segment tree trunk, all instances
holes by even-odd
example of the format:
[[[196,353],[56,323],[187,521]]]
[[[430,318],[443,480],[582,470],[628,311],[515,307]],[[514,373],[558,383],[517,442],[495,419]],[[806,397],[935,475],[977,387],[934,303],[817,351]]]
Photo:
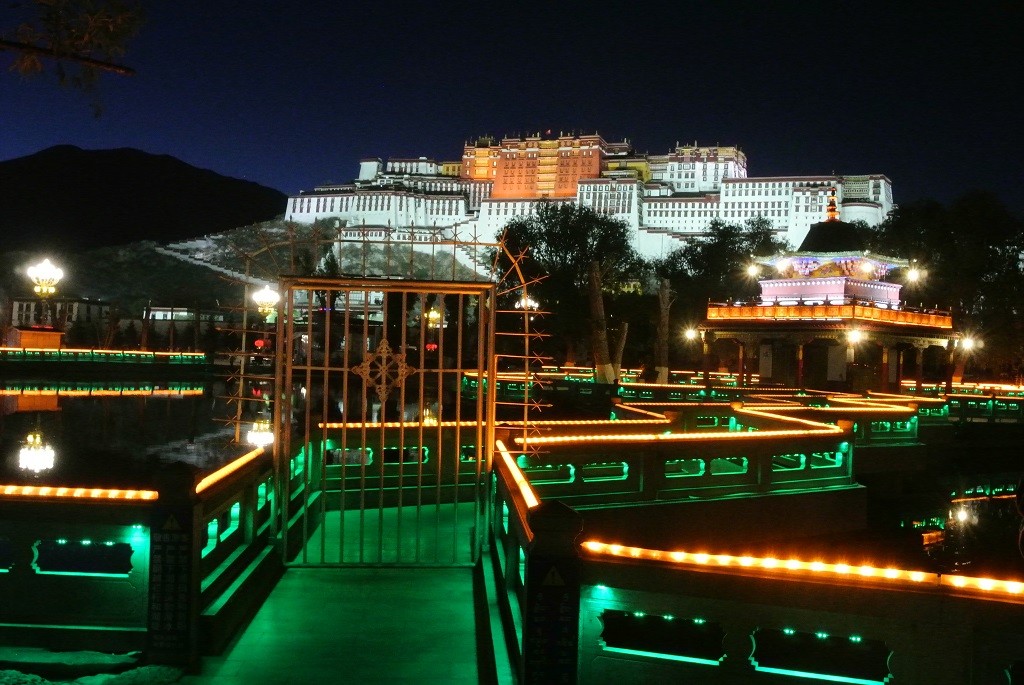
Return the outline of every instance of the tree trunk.
[[[659,313],[656,334],[656,365],[657,383],[662,384],[668,383],[669,375],[669,333],[670,309],[673,299],[669,279],[662,279],[658,293]]]
[[[614,359],[612,359],[613,371],[615,378],[618,378],[621,370],[623,354],[628,334],[628,330],[629,326],[628,322],[622,322],[616,339]]]
[[[595,375],[595,382],[609,384],[614,382],[616,378],[611,362],[602,292],[602,282],[598,264],[595,260],[589,265],[588,292],[590,307]]]

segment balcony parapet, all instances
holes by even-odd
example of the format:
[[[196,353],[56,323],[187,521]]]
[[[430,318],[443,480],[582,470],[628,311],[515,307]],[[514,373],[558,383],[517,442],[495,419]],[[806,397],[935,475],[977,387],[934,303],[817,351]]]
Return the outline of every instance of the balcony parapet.
[[[845,300],[840,302],[823,303],[797,302],[793,304],[764,303],[760,301],[728,303],[710,303],[707,310],[707,321],[779,320],[858,321],[885,324],[946,329],[952,330],[952,315],[947,311],[932,309],[919,309],[894,305],[880,306],[869,301]]]

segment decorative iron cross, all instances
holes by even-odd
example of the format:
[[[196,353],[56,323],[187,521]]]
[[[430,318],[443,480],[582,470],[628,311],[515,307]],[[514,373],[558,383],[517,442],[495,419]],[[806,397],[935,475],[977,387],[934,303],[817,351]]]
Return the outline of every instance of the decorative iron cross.
[[[406,363],[404,354],[394,353],[386,339],[382,339],[373,353],[365,355],[362,363],[351,368],[352,372],[364,379],[368,387],[375,387],[380,402],[384,404],[393,389],[402,384],[407,377],[415,373],[415,369]]]

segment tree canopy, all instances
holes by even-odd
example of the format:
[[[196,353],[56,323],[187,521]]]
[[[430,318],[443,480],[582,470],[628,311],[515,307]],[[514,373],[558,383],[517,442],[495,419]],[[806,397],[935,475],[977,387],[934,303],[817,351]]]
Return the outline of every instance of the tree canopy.
[[[757,294],[756,280],[747,274],[746,269],[755,257],[766,257],[777,254],[786,248],[785,242],[776,235],[768,218],[750,219],[742,226],[715,220],[710,224],[707,237],[691,240],[662,259],[654,261],[654,271],[660,278],[668,278],[677,297],[676,318],[688,322],[696,322],[704,318],[708,301],[737,297],[748,297]]]
[[[977,191],[965,194],[946,207],[931,200],[898,206],[885,221],[868,232],[871,250],[913,260],[925,276],[919,283],[906,285],[901,295],[908,303],[951,309],[958,329],[981,337],[986,346],[981,355],[994,370],[1009,366],[1019,368],[1024,362],[1024,262],[1024,221],[1011,213],[992,193]]]
[[[141,5],[137,0],[23,0],[10,4],[9,9],[14,16],[16,25],[0,29],[0,52],[13,53],[12,70],[27,77],[43,72],[50,63],[59,83],[88,92],[92,92],[102,72],[131,76],[135,70],[120,63],[126,52],[127,44],[136,34],[142,23]]]
[[[524,255],[519,264],[530,298],[539,302],[541,309],[551,313],[545,319],[544,327],[551,335],[559,337],[565,345],[567,357],[572,358],[578,346],[588,341],[591,322],[587,293],[590,265],[597,263],[601,284],[605,293],[617,293],[639,280],[644,270],[644,262],[633,248],[632,231],[625,223],[574,203],[541,203],[534,214],[512,220],[505,228],[504,241],[507,252],[514,256]],[[500,273],[506,273],[513,267],[506,255],[499,255],[496,265]]]

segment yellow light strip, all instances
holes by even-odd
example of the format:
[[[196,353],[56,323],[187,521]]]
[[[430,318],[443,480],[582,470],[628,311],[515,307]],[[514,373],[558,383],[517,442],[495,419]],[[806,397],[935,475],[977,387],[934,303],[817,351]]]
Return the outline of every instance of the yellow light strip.
[[[51,498],[71,498],[101,500],[143,500],[150,501],[158,499],[158,492],[149,490],[129,490],[93,488],[42,486],[8,485],[0,485],[0,495],[9,496]]]
[[[502,440],[496,440],[496,444],[499,454],[520,490],[520,492],[528,508],[534,508],[540,503],[529,482],[512,458]]]
[[[264,453],[263,447],[257,447],[221,468],[200,480],[195,489],[197,494],[208,488],[217,482],[251,462]]]
[[[592,554],[641,560],[663,562],[695,568],[709,568],[715,571],[753,572],[774,577],[801,576],[815,578],[827,578],[829,582],[846,581],[850,584],[866,580],[902,585],[910,587],[951,588],[958,590],[978,590],[988,593],[1001,595],[1000,599],[1024,603],[1024,582],[1016,580],[1002,580],[975,577],[943,575],[924,571],[841,563],[760,557],[659,550],[611,544],[589,539],[580,546]]]

